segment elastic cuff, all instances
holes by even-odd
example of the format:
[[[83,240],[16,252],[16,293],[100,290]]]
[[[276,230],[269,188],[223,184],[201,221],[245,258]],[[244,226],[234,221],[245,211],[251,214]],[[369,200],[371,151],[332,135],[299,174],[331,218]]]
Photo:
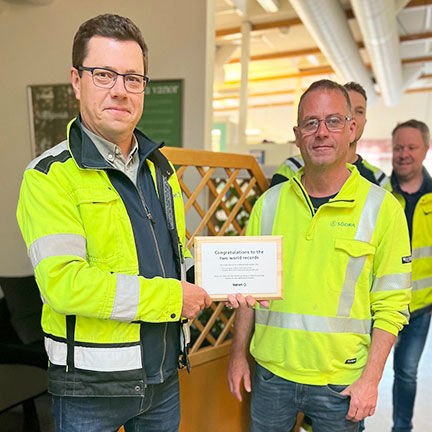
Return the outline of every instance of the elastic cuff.
[[[395,336],[397,336],[400,330],[399,329],[399,328],[392,324],[391,324],[384,320],[376,320],[374,323],[373,328],[378,328],[394,335]]]
[[[180,320],[181,316],[181,312],[183,303],[183,293],[180,281],[173,279],[170,280],[169,294],[168,307],[166,313],[166,320],[170,322],[170,321],[174,322]]]

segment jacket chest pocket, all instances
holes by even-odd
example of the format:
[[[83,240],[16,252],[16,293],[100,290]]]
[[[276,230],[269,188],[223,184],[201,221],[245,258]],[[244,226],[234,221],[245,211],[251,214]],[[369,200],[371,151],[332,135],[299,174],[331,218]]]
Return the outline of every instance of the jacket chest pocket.
[[[421,203],[421,207],[423,211],[424,215],[432,215],[432,201],[428,201],[422,204]]]
[[[335,239],[335,248],[345,252],[351,257],[357,258],[369,255],[374,255],[376,250],[375,246],[374,246],[369,243],[362,241],[358,240],[344,239]]]
[[[363,275],[364,281],[369,284],[369,277],[372,270],[373,262],[373,258],[375,254],[376,248],[369,243],[357,240],[339,239],[335,239],[335,249],[347,259],[347,264],[343,268],[339,269],[344,272],[343,278],[344,282],[343,287],[349,289],[354,290],[359,280],[361,275]]]
[[[121,220],[119,206],[121,202],[119,197],[113,189],[102,186],[75,190],[74,196],[80,214],[86,237],[87,247],[87,257],[90,263],[110,263],[119,256],[121,251],[120,244],[120,226]]]

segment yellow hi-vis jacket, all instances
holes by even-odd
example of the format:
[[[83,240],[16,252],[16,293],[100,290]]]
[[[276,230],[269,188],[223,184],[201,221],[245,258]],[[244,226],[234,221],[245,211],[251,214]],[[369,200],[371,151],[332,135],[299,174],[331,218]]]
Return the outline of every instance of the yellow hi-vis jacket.
[[[347,164],[352,173],[338,194],[315,212],[308,196],[300,181],[303,168],[291,180],[270,188],[254,205],[246,235],[283,235],[283,300],[271,300],[269,309],[258,307],[255,311],[255,326],[250,348],[251,353],[258,363],[280,377],[299,383],[315,385],[337,384],[349,385],[359,377],[366,363],[373,326],[396,335],[408,321],[408,305],[410,298],[411,272],[409,239],[406,220],[401,207],[390,193],[361,177],[354,166]]]
[[[411,314],[416,315],[416,312],[420,314],[422,309],[426,309],[432,305],[432,179],[425,169],[423,169],[423,175],[427,184],[427,192],[420,198],[415,207],[412,223],[412,237],[411,241],[412,247],[412,299],[409,308]],[[396,191],[399,187],[396,182],[394,185],[394,194],[405,210],[405,200],[401,194]]]
[[[25,171],[18,205],[17,216],[43,299],[42,324],[49,361],[49,391],[56,395],[107,396],[144,396],[147,381],[162,382],[178,367],[182,292],[180,278],[184,278],[186,260],[191,264],[192,258],[185,246],[185,227],[182,195],[174,169],[158,149],[160,145],[152,142],[138,130],[134,131],[139,144],[140,160],[143,167],[137,177],[138,188],[122,173],[109,166],[80,126],[80,118],[69,123],[67,140],[49,150],[33,161]],[[149,185],[164,211],[164,221],[173,240],[164,241],[154,233],[159,222],[153,220],[147,206],[150,194],[145,185]],[[178,273],[168,276],[162,274],[167,265],[164,255],[177,262]],[[157,276],[147,276],[153,269],[146,268],[154,259]],[[143,370],[155,370],[153,376],[146,376]],[[144,239],[138,236],[148,233]]]

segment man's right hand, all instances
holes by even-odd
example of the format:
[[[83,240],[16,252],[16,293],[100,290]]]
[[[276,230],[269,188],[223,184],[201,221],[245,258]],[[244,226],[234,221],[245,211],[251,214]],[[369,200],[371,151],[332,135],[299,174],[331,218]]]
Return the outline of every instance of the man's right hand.
[[[251,387],[250,370],[248,362],[246,357],[242,355],[236,356],[231,356],[229,362],[227,372],[229,388],[232,393],[241,403],[242,399],[241,385],[242,379],[244,387],[247,392],[251,392]]]
[[[212,301],[206,291],[202,288],[198,286],[185,281],[181,281],[182,291],[183,289],[183,295],[182,316],[189,319],[193,319],[202,309],[211,305]]]

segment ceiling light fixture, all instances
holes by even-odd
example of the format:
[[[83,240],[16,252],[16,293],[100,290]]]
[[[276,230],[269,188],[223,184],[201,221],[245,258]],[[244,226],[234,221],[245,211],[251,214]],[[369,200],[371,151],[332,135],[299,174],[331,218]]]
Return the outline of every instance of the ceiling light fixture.
[[[317,55],[309,54],[311,55],[307,55],[306,58],[310,63],[316,66],[319,64],[319,61],[317,57],[315,56]]]
[[[279,11],[279,7],[278,0],[257,0],[258,2],[265,11],[271,13],[277,12]]]

